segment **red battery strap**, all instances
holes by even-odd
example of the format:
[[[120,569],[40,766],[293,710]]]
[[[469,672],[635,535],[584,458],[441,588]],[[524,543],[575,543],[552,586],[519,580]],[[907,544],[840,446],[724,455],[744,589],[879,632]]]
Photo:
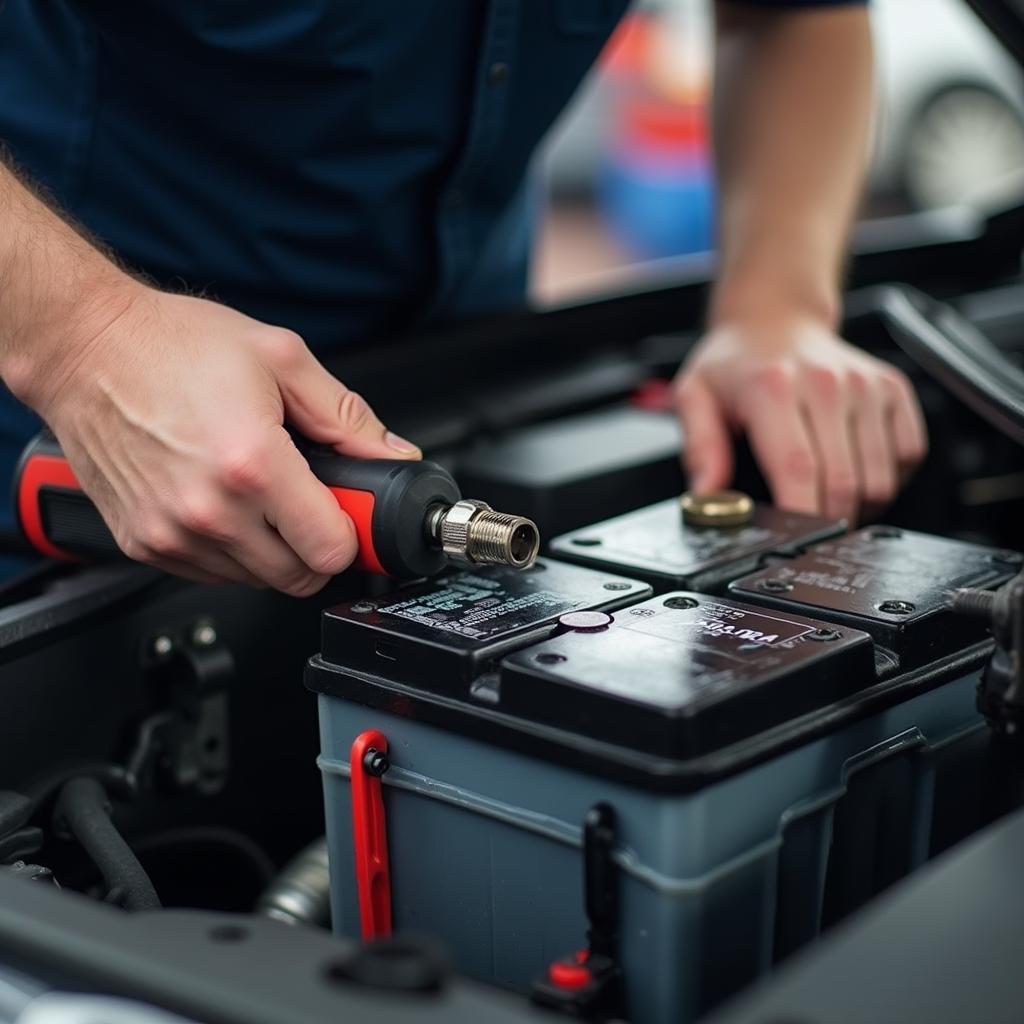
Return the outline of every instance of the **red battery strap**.
[[[390,936],[392,932],[391,891],[385,817],[380,777],[369,769],[366,763],[369,750],[385,756],[389,747],[386,738],[378,730],[367,730],[357,736],[351,747],[350,761],[351,779],[352,817],[355,848],[355,867],[362,939],[366,942]]]

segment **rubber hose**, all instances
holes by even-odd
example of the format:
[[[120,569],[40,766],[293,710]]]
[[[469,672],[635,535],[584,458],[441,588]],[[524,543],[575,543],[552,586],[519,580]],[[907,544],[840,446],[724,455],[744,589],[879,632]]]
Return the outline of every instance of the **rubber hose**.
[[[111,805],[103,786],[93,778],[81,777],[68,781],[61,790],[55,811],[55,820],[74,836],[101,873],[110,893],[116,893],[120,904],[126,909],[135,911],[160,909],[161,904],[151,880],[111,819]]]

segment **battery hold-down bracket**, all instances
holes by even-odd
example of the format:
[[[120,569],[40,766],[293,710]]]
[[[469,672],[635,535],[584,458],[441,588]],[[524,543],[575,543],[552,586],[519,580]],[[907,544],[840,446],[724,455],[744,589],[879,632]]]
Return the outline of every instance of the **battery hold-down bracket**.
[[[226,783],[230,766],[228,686],[235,674],[235,659],[211,620],[201,618],[183,629],[162,631],[148,638],[143,646],[141,665],[145,678],[154,686],[161,709],[141,721],[127,765],[127,771],[141,788],[153,788],[172,793],[194,791],[209,796],[219,793]]]

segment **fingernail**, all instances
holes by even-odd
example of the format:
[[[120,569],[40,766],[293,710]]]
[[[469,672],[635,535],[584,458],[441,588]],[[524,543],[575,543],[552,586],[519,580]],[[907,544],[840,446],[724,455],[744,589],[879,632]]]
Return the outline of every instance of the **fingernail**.
[[[388,430],[385,435],[385,443],[394,450],[403,454],[411,454],[415,453],[419,450],[416,445]]]

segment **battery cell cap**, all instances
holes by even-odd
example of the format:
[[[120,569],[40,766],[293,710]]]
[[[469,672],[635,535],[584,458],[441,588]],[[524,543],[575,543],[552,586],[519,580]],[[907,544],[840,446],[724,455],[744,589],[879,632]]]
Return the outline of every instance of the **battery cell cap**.
[[[606,612],[582,610],[563,614],[558,621],[561,627],[580,632],[592,632],[606,629],[613,621],[612,616]]]
[[[732,490],[721,490],[706,494],[684,493],[681,499],[681,508],[684,522],[692,526],[730,527],[744,525],[752,520],[754,509],[753,500],[745,493]]]

